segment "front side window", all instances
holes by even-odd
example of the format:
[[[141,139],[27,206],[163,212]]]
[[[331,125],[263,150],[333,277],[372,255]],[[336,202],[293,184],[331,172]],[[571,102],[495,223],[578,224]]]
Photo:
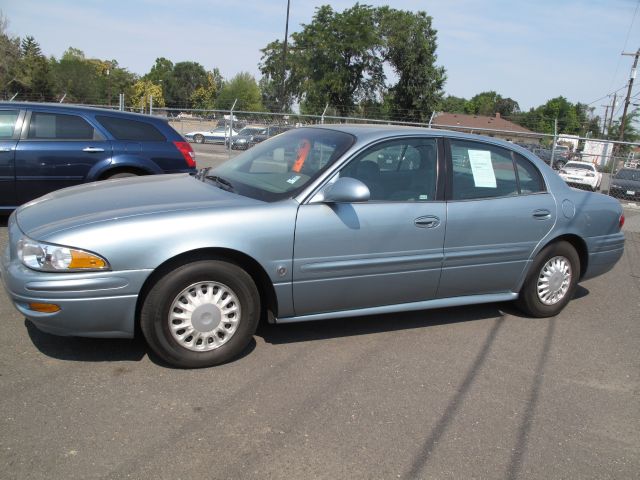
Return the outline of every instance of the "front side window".
[[[17,110],[0,110],[0,139],[11,139],[13,136],[16,122],[18,117],[19,111]]]
[[[40,112],[33,112],[30,122],[27,138],[37,140],[98,140],[102,137],[95,131],[94,127],[81,117],[76,115],[46,113]]]
[[[437,163],[437,140],[430,138],[411,138],[407,139],[396,140],[378,145],[366,151],[351,162],[340,172],[340,176],[352,177],[361,181],[370,189],[370,200],[375,201],[425,201],[434,200],[436,195]]]
[[[312,181],[332,163],[342,155],[354,142],[354,138],[349,134],[331,130],[311,128],[304,128],[290,131],[259,144],[207,173],[208,178],[216,177],[223,183],[229,185],[234,192],[261,200],[270,201],[293,197]]]
[[[450,143],[453,168],[452,179],[452,192],[451,196],[453,200],[460,200],[505,197],[521,194],[534,193],[544,191],[544,184],[541,175],[535,166],[523,157],[505,148],[472,141],[452,140]]]

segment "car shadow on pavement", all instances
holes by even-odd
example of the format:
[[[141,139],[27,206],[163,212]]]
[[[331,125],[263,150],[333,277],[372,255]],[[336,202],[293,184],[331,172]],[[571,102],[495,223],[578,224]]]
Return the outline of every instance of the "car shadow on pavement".
[[[69,337],[57,336],[40,331],[33,323],[25,319],[25,326],[29,336],[35,347],[42,353],[56,359],[89,362],[139,361],[145,356],[147,347],[143,339],[114,339]]]
[[[498,318],[508,315],[513,317],[528,318],[511,302],[480,304],[459,307],[452,307],[391,314],[375,315],[285,324],[269,324],[262,321],[257,330],[256,335],[263,338],[265,342],[273,344],[282,344],[353,336],[412,329],[471,321]],[[573,300],[588,296],[589,290],[578,284]]]
[[[505,313],[518,315],[517,310],[509,305],[501,303],[494,303],[460,307],[455,307],[389,314],[376,315],[286,324],[274,324],[261,323],[255,335],[262,337],[267,343],[280,344],[353,336],[413,329],[446,324],[488,319],[500,317]]]

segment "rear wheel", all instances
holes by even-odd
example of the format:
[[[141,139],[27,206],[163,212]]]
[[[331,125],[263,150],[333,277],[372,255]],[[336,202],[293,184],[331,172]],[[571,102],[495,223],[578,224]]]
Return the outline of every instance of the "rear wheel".
[[[196,134],[194,137],[194,142],[200,144],[204,143],[204,136],[200,134]]]
[[[143,334],[152,350],[170,365],[186,368],[208,367],[225,362],[240,354],[250,341],[257,326],[260,314],[259,294],[251,277],[242,269],[235,264],[216,260],[204,260],[187,264],[169,272],[152,287],[144,302],[141,312],[140,323]]]
[[[535,317],[548,317],[556,315],[564,308],[574,295],[580,273],[580,264],[578,255],[575,249],[569,242],[559,241],[549,245],[542,250],[536,258],[521,290],[517,303],[518,307],[524,312]]]

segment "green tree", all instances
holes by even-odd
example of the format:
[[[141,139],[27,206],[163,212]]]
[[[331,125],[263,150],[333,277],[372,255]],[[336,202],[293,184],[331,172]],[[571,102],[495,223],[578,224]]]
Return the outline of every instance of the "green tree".
[[[382,46],[383,57],[390,65],[398,77],[397,83],[389,88],[391,118],[422,122],[427,121],[442,98],[442,89],[446,79],[445,68],[436,66],[437,31],[432,28],[432,18],[424,12],[415,13],[383,7],[377,11],[383,42]]]
[[[436,32],[431,26],[431,18],[421,11],[416,14],[384,7],[375,8],[357,3],[353,7],[337,13],[328,4],[317,8],[310,24],[302,24],[302,30],[291,35],[289,52],[283,65],[283,43],[277,40],[270,43],[262,50],[260,69],[263,76],[260,83],[265,104],[285,108],[298,100],[304,113],[320,114],[327,104],[343,117],[355,112],[373,111],[407,119],[423,119],[429,116],[439,100],[445,77],[443,68],[435,66]],[[385,65],[394,72],[398,79],[395,84],[386,85]]]
[[[224,84],[216,100],[216,107],[220,109],[229,109],[237,98],[235,110],[248,111],[260,111],[264,110],[261,99],[261,93],[255,78],[247,72],[241,72]]]
[[[451,96],[453,95],[449,95],[441,99],[437,107],[437,111],[445,112],[450,113],[467,113],[466,106],[468,100],[461,97]]]
[[[144,111],[148,111],[151,97],[153,97],[153,107],[165,107],[165,101],[163,95],[162,87],[147,80],[140,80],[132,86],[131,93],[130,103],[134,108],[143,110]]]
[[[196,62],[187,61],[176,63],[173,67],[170,77],[164,86],[164,90],[167,96],[167,106],[177,108],[189,108],[193,107],[191,98],[198,87],[207,87],[208,83],[207,73],[203,66]]]
[[[32,36],[27,36],[22,41],[19,62],[15,78],[24,99],[45,101],[53,99],[53,87],[50,70],[49,61],[42,53],[39,45]]]
[[[213,109],[218,92],[219,91],[216,77],[217,69],[212,72],[207,72],[207,85],[197,87],[191,96],[191,102],[194,108],[199,109]]]
[[[21,54],[20,45],[20,40],[16,37],[10,37],[8,33],[8,20],[0,10],[0,95],[7,97],[11,91],[15,93],[16,85],[15,86],[17,71]]]
[[[466,113],[479,115],[492,116],[498,113],[505,117],[509,117],[520,112],[519,104],[513,99],[503,97],[495,91],[488,91],[477,94],[468,101],[465,108]]]

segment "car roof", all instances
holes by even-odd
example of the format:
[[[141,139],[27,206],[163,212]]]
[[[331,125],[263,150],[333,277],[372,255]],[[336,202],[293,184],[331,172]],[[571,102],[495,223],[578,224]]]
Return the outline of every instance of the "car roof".
[[[148,121],[151,119],[165,121],[164,117],[114,110],[107,107],[103,108],[69,104],[42,103],[36,102],[27,102],[13,101],[11,102],[0,102],[0,108],[39,108],[69,113],[76,112],[82,112],[94,115],[106,115],[123,118],[131,119],[135,118]]]
[[[442,129],[436,129],[425,127],[378,124],[325,124],[312,127],[336,130],[351,134],[362,140],[369,141],[380,139],[388,138],[390,134],[400,136],[422,135],[427,136],[452,138],[473,141],[481,141],[512,149],[521,152],[528,153],[528,150],[514,143],[492,137]]]

